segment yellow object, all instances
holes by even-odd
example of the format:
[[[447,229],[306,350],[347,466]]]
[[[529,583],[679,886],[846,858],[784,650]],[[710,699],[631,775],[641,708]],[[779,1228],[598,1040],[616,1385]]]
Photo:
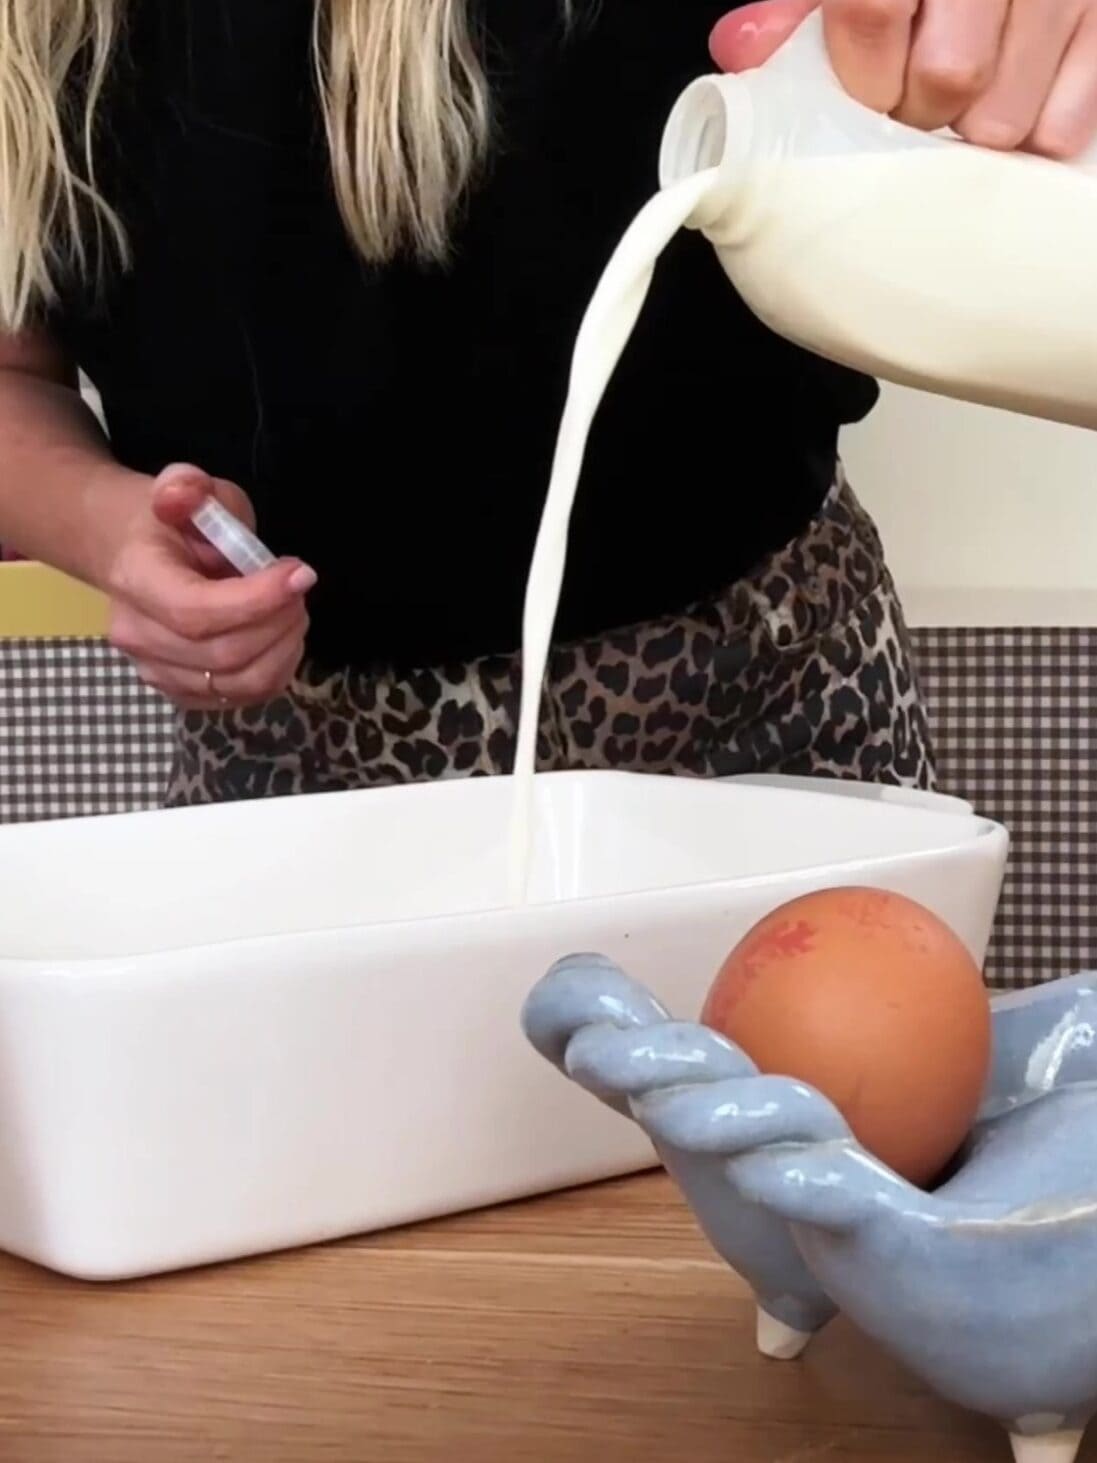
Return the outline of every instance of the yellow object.
[[[34,562],[0,563],[0,638],[104,637],[107,631],[108,611],[106,599],[97,592],[45,565]]]

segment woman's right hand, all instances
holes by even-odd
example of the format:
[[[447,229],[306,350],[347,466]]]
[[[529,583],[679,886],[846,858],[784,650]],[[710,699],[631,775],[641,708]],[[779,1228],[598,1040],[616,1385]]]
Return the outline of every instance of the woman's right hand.
[[[1077,158],[1097,136],[1097,0],[763,0],[732,12],[717,25],[710,42],[714,58],[725,70],[740,71],[762,64],[813,10],[821,6],[832,66],[848,92],[866,106],[928,131],[949,127],[971,142],[1001,150],[1024,150],[1061,159]]]
[[[149,505],[136,513],[107,571],[111,642],[133,660],[143,680],[183,709],[216,710],[266,702],[285,690],[302,660],[308,623],[305,597],[316,581],[316,572],[296,559],[284,559],[257,573],[240,577],[191,525],[191,514],[211,494],[251,528],[256,527],[250,501],[240,488],[189,466],[177,465],[166,469],[155,481]]]

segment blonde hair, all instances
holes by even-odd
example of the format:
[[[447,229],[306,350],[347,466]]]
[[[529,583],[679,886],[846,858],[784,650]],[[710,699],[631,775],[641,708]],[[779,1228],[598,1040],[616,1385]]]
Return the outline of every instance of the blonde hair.
[[[453,211],[485,153],[489,129],[489,94],[467,16],[467,0],[317,0],[314,40],[315,69],[328,140],[335,194],[349,236],[365,259],[380,263],[407,249],[426,259],[444,258]],[[126,0],[0,0],[0,327],[21,329],[35,305],[51,303],[61,279],[70,273],[99,276],[105,257],[127,258],[123,225],[96,185],[94,122]]]

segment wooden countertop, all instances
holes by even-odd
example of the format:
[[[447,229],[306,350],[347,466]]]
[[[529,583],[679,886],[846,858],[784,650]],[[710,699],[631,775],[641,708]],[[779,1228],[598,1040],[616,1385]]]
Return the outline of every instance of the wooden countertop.
[[[440,1463],[452,1453],[463,1463],[824,1463],[840,1459],[904,1463],[1009,1463],[1008,1441],[995,1428],[940,1404],[839,1322],[796,1364],[764,1362],[752,1350],[753,1312],[745,1288],[713,1257],[664,1176],[647,1176],[330,1247],[107,1289],[76,1284],[0,1259],[0,1460],[11,1463]]]

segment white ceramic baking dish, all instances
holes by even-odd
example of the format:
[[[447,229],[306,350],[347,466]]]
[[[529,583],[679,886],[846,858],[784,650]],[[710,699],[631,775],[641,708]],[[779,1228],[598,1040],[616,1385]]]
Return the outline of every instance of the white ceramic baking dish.
[[[919,898],[948,920],[982,960],[1002,880],[1006,834],[952,800],[842,796],[837,786],[727,784],[583,772],[540,777],[538,833],[530,906],[504,908],[509,782],[497,779],[0,828],[0,1247],[65,1273],[98,1280],[145,1274],[332,1238],[642,1168],[653,1158],[641,1134],[557,1079],[523,1041],[517,1017],[529,985],[560,955],[593,948],[619,960],[678,1012],[696,1011],[725,950],[776,901],[828,883],[872,882]]]

